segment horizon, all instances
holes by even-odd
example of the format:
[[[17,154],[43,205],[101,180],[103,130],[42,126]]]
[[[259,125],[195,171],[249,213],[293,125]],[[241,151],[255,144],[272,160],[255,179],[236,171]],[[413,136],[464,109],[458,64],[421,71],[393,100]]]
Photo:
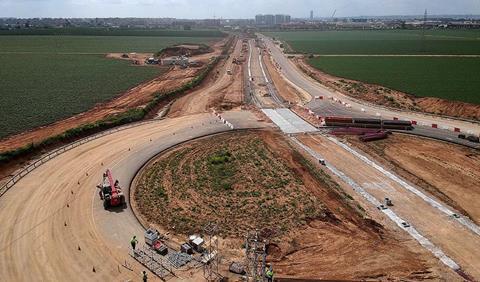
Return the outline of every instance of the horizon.
[[[170,17],[135,17],[131,16],[119,17],[115,16],[101,17],[24,17],[4,16],[0,16],[0,19],[94,19],[98,18],[107,19],[116,19],[114,18],[123,19],[165,19],[188,20],[210,20],[214,18],[192,18]],[[339,17],[335,16],[334,18],[340,19],[345,18],[388,18],[403,17],[401,18],[410,17],[424,17],[424,14],[397,15],[391,14],[393,15],[388,14],[384,15],[361,15],[345,16]],[[428,14],[427,17],[430,18],[441,18],[458,17],[469,18],[480,17],[480,13],[478,14]],[[216,20],[254,20],[255,16],[251,17],[239,18],[227,18],[217,17]],[[292,15],[292,19],[308,19],[308,17],[293,17]],[[328,19],[332,17],[314,17],[314,19]],[[261,15],[267,15],[266,13]]]
[[[426,8],[431,15],[441,16],[446,15],[453,15],[472,16],[480,15],[480,1],[472,0],[465,0],[455,1],[454,6],[449,0],[406,0],[402,1],[382,0],[326,0],[321,2],[313,0],[269,0],[265,1],[247,0],[240,2],[232,0],[206,0],[200,1],[186,0],[52,0],[0,0],[0,18],[165,18],[188,19],[209,19],[213,18],[232,19],[252,19],[257,14],[288,14],[295,18],[309,18],[310,10],[314,11],[314,18],[330,18],[334,13],[336,18],[360,17],[398,17],[423,15]]]

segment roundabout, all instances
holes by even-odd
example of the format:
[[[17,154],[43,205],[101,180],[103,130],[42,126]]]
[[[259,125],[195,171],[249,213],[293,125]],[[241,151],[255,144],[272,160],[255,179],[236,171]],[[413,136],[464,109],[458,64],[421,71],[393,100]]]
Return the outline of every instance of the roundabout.
[[[0,220],[5,227],[0,232],[0,272],[6,281],[25,281],[80,280],[84,281],[136,279],[143,268],[133,262],[129,255],[129,242],[133,234],[140,236],[145,231],[129,208],[118,210],[104,210],[103,201],[99,199],[97,186],[106,168],[110,169],[127,195],[129,185],[134,176],[144,163],[163,150],[176,144],[198,137],[230,130],[212,114],[200,114],[144,124],[102,137],[72,149],[52,159],[31,172],[18,182],[0,198]],[[233,120],[245,120],[236,124],[238,128],[261,126],[251,114],[243,112],[233,112],[227,117]]]

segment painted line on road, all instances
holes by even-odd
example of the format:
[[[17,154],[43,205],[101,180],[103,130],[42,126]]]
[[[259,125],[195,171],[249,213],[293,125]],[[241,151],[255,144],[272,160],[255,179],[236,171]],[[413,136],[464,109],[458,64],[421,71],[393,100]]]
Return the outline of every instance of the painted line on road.
[[[261,55],[259,55],[259,61],[262,72],[266,83],[267,83],[268,85],[269,81],[267,77],[263,66],[262,59]]]
[[[249,41],[249,52],[248,67],[248,71],[249,79],[251,80],[252,75],[251,70],[251,66],[252,50],[251,41]]]
[[[404,220],[398,216],[395,212],[389,209],[381,210],[387,217],[397,224],[400,228],[404,230],[416,240],[425,248],[428,250],[443,263],[455,271],[460,269],[460,266],[443,252],[439,247],[435,246],[432,242],[422,235],[412,226],[406,227],[403,226]],[[353,180],[332,165],[327,162],[326,166],[330,171],[341,179],[350,186],[352,187],[352,189],[363,197],[369,202],[377,208],[381,203]],[[290,137],[293,141],[313,157],[317,160],[324,159],[320,155],[294,137]]]
[[[434,199],[428,196],[419,190],[385,169],[382,167],[350,147],[334,138],[330,137],[326,137],[331,141],[341,147],[355,156],[367,164],[376,169],[386,176],[406,189],[422,199],[433,207],[439,210],[448,216],[453,218],[457,221],[475,234],[480,235],[480,227],[473,222],[468,218],[457,214],[459,218],[452,216],[457,213],[452,211],[448,206],[443,205]]]

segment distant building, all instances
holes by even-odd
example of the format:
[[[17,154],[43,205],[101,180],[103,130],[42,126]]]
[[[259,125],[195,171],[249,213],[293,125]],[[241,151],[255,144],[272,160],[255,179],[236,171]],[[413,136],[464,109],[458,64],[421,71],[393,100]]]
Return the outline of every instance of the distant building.
[[[289,15],[280,14],[274,15],[270,14],[264,15],[260,14],[255,16],[255,24],[259,26],[269,26],[280,25],[291,22],[291,16]]]
[[[266,23],[265,19],[265,15],[262,15],[260,14],[255,16],[255,21],[256,25],[265,25]]]
[[[313,21],[314,17],[314,12],[312,9],[310,12],[310,21]]]
[[[275,19],[274,15],[268,14],[266,15],[265,16],[265,23],[267,26],[271,26],[275,24]]]

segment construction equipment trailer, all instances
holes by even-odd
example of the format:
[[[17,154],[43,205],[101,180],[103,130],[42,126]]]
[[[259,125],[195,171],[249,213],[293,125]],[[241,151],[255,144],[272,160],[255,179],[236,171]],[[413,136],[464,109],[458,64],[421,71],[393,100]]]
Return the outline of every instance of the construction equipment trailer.
[[[110,170],[108,168],[103,175],[102,183],[96,187],[100,188],[100,192],[99,192],[101,200],[103,200],[103,205],[105,209],[112,207],[125,206],[126,204],[125,197],[119,185],[118,179],[114,181]]]

